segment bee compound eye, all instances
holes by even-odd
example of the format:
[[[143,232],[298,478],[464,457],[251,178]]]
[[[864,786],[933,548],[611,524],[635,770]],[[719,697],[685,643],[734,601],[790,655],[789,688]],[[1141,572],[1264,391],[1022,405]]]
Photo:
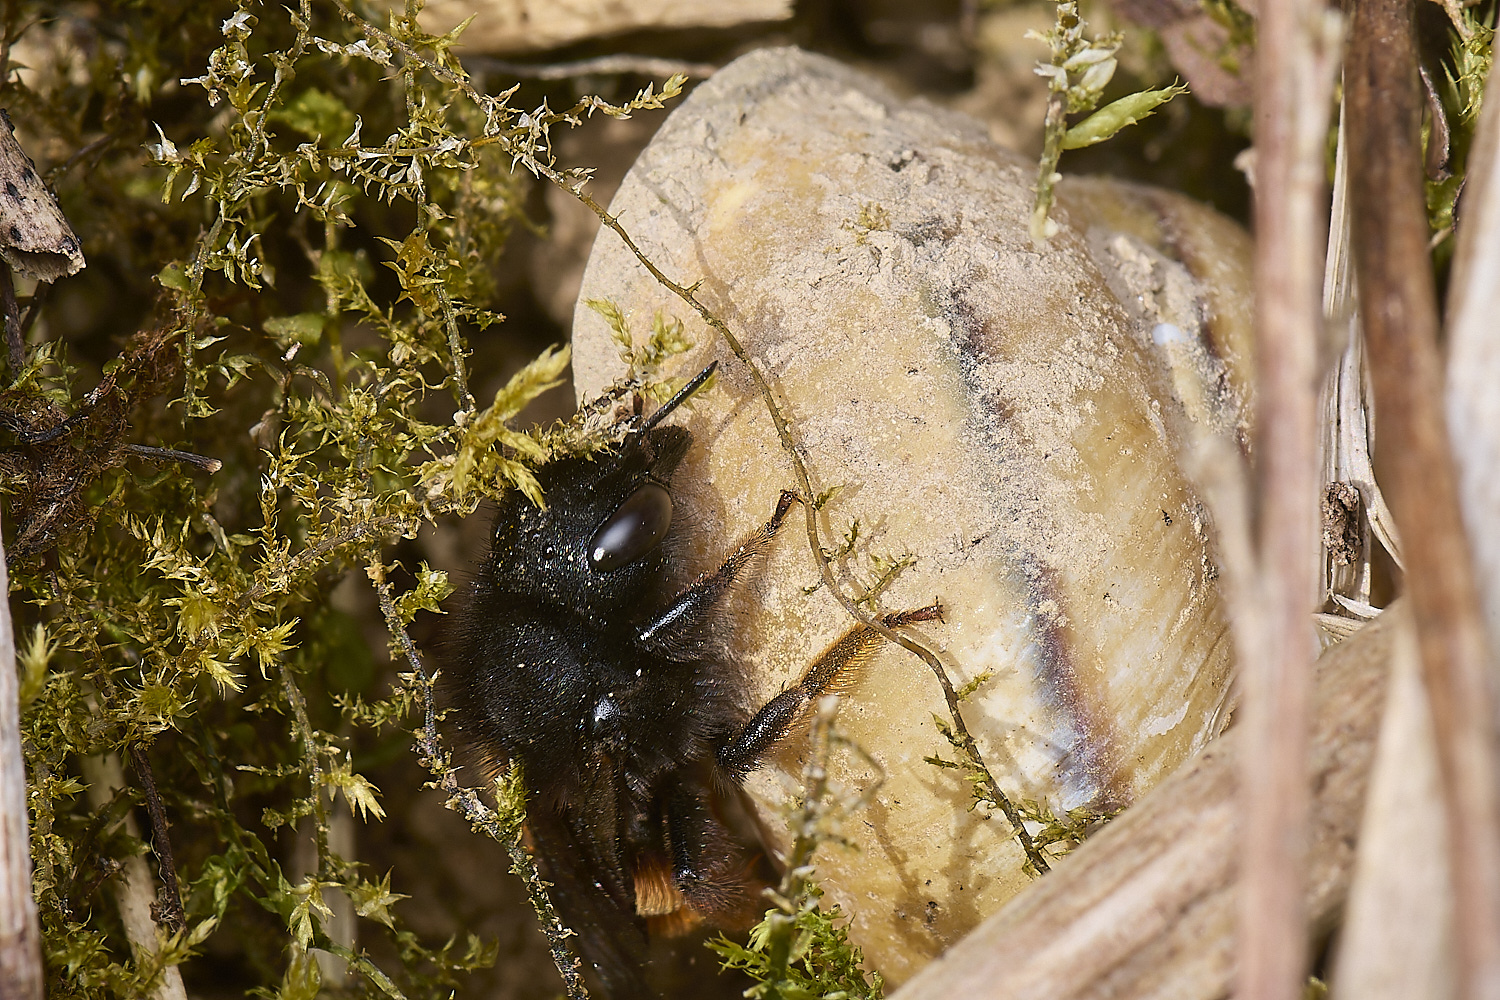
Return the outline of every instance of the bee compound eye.
[[[589,544],[590,564],[597,570],[606,572],[631,563],[652,550],[664,539],[671,525],[673,506],[670,493],[657,483],[646,483],[635,490],[598,528]]]

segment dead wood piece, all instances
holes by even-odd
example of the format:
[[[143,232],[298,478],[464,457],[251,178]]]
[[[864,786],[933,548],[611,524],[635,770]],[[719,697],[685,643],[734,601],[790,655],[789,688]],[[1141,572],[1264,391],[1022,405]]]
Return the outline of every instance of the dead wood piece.
[[[1033,885],[896,993],[892,1000],[947,1000],[952,997],[1058,1000],[1101,997],[1123,1000],[1151,997],[1212,1000],[1230,993],[1235,961],[1234,927],[1239,903],[1235,870],[1241,833],[1237,794],[1243,734],[1232,730],[1079,848],[1049,876]],[[1398,606],[1322,657],[1318,666],[1309,779],[1315,798],[1308,845],[1305,906],[1315,929],[1326,929],[1346,895],[1377,735]]]
[[[420,23],[429,31],[444,32],[477,13],[462,38],[467,50],[478,53],[521,52],[553,49],[583,40],[636,31],[656,31],[698,27],[724,28],[740,24],[783,20],[791,15],[791,0],[634,0],[629,4],[610,0],[571,0],[567,4],[548,0],[485,0],[477,4],[464,0],[434,0],[425,5]]]
[[[1186,0],[1113,0],[1112,8],[1127,19],[1156,30],[1172,66],[1183,75],[1198,100],[1211,107],[1245,106],[1252,102],[1253,90],[1249,69],[1253,62],[1253,51],[1241,40],[1235,39],[1227,25],[1206,11],[1203,4]],[[1242,7],[1254,6],[1246,2]]]
[[[12,372],[19,372],[24,362],[24,336],[21,319],[16,298],[11,266],[5,259],[0,258],[0,313],[3,313],[4,331],[8,362]]]
[[[559,80],[595,75],[630,74],[665,79],[677,73],[693,79],[706,79],[719,69],[716,64],[640,55],[622,54],[556,63],[524,63],[485,57],[469,57],[462,62],[471,74],[480,72],[518,79]]]
[[[1318,604],[1318,410],[1315,386],[1323,379],[1318,356],[1323,333],[1321,279],[1325,263],[1324,154],[1338,35],[1332,16],[1306,0],[1265,0],[1259,6],[1255,109],[1257,159],[1255,320],[1257,413],[1254,512],[1256,555],[1254,567],[1227,567],[1242,701],[1244,756],[1240,797],[1243,831],[1236,993],[1244,1000],[1291,1000],[1300,996],[1307,974],[1304,854],[1310,805],[1303,763],[1307,754],[1315,638],[1309,615]]]
[[[77,272],[85,266],[81,243],[50,193],[46,189],[31,160],[16,141],[9,117],[0,111],[0,201],[0,257],[23,276],[48,283]]]
[[[221,460],[178,450],[135,444],[128,444],[124,446],[127,452],[162,461],[172,461],[185,463],[210,473],[217,472],[224,466]]]

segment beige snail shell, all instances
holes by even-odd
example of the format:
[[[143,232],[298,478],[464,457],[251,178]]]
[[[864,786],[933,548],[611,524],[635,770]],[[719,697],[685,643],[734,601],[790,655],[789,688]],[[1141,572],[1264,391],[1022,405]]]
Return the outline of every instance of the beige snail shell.
[[[1232,653],[1206,513],[1181,467],[1184,427],[1245,447],[1249,360],[1249,240],[1234,224],[1181,197],[1106,180],[1065,182],[1054,215],[1060,231],[1042,246],[1027,235],[1035,165],[991,144],[978,122],[893,95],[850,68],[793,49],[767,49],[737,60],[691,94],[640,156],[610,207],[649,257],[725,319],[776,386],[819,489],[842,487],[820,512],[825,547],[834,547],[858,518],[860,534],[838,569],[868,582],[888,555],[912,560],[879,599],[887,611],[943,601],[948,620],[914,629],[941,655],[956,686],[992,673],[963,704],[963,713],[1003,791],[1062,814],[1124,808],[1224,728],[1229,700]],[[837,728],[877,760],[885,776],[871,803],[842,822],[857,851],[826,845],[817,856],[819,884],[850,918],[850,937],[889,981],[900,983],[1027,883],[1023,855],[1003,815],[973,806],[966,778],[923,759],[955,755],[933,721],[947,712],[930,670],[903,649],[886,648],[863,669],[841,704]],[[690,574],[711,568],[740,536],[765,520],[794,472],[744,368],[682,302],[653,280],[613,233],[600,233],[588,265],[581,297],[612,299],[644,338],[656,312],[685,319],[698,347],[671,362],[678,376],[723,358],[719,380],[679,419],[694,432],[694,445],[673,486],[690,538],[682,557]],[[780,690],[851,623],[820,580],[796,514],[742,595],[737,649],[763,701]],[[575,322],[575,379],[581,396],[596,394],[625,370],[605,320],[581,304]],[[747,784],[770,837],[785,836],[784,812],[802,791],[796,746]],[[870,766],[846,755],[834,773],[854,790],[873,781]]]

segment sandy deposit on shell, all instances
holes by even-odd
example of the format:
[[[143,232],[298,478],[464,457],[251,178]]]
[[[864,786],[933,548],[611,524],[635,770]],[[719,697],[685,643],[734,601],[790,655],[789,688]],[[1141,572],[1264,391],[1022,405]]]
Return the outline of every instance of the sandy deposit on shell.
[[[966,717],[1003,789],[1058,809],[1125,805],[1220,727],[1230,664],[1203,511],[1174,458],[1172,432],[1186,414],[1173,371],[1148,335],[1162,308],[1144,293],[1195,287],[1201,315],[1220,319],[1237,309],[1159,253],[1138,217],[1127,237],[1149,258],[1143,274],[1121,278],[1081,208],[1059,208],[1060,235],[1040,249],[1026,235],[1032,166],[990,144],[976,122],[920,104],[902,104],[874,83],[829,61],[790,50],[762,50],[734,63],[693,94],[642,154],[612,206],[647,255],[683,284],[702,279],[700,297],[731,325],[777,386],[820,489],[843,487],[820,515],[826,546],[859,520],[861,541],[839,571],[868,581],[874,557],[908,554],[915,560],[882,598],[884,608],[916,607],[941,597],[950,618],[915,630],[943,654],[955,684],[994,672],[965,707]],[[886,775],[874,804],[845,821],[858,853],[825,848],[819,875],[872,964],[897,983],[1025,885],[1021,855],[1002,817],[969,810],[968,782],[923,760],[954,755],[931,721],[944,707],[935,679],[906,652],[881,653],[849,690],[838,726],[878,760]],[[695,443],[673,486],[686,530],[683,577],[712,568],[796,480],[744,369],[606,233],[585,272],[583,296],[614,299],[644,336],[656,309],[689,319],[700,343],[676,371],[725,358],[719,383],[683,420]],[[819,577],[796,514],[740,598],[734,651],[764,701],[794,679],[849,623],[829,594],[807,590]],[[581,307],[575,322],[575,384],[594,393],[622,371],[602,319]],[[748,783],[772,834],[784,827],[777,814],[800,790],[796,746]],[[1207,330],[1215,365],[1191,376],[1220,410],[1233,405],[1235,332]],[[871,782],[869,767],[845,760],[836,773],[852,789]],[[1202,242],[1234,243],[1217,229]],[[1074,206],[1102,197],[1092,188]]]

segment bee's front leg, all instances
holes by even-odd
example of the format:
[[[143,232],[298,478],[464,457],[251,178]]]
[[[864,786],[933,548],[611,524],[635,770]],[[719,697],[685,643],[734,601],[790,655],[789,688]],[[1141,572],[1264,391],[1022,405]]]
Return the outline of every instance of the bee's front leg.
[[[675,597],[665,610],[641,628],[638,637],[648,650],[675,660],[690,659],[700,654],[719,605],[739,577],[757,556],[763,553],[777,533],[792,503],[801,500],[795,492],[783,489],[771,518],[742,541],[735,551],[713,572],[705,574]]]
[[[823,695],[839,693],[851,683],[859,669],[885,638],[867,625],[861,624],[850,629],[816,659],[796,683],[767,702],[737,736],[719,750],[717,756],[719,766],[737,781],[759,767],[767,753],[794,728],[808,706]],[[887,614],[880,621],[889,628],[930,620],[942,621],[944,609],[939,602],[926,607]]]

